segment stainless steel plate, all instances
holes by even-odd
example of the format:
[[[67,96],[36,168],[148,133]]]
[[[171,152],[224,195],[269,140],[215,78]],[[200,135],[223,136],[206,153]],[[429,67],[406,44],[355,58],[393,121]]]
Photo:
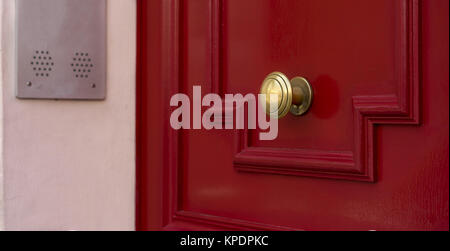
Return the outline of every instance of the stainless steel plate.
[[[18,98],[43,99],[67,99],[100,100],[105,99],[106,91],[106,0],[16,0],[16,79],[16,94]]]

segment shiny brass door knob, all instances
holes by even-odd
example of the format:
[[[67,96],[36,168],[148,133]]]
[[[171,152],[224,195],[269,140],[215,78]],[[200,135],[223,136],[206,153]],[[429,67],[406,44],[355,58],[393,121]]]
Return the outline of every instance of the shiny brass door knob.
[[[266,113],[272,117],[278,116],[279,119],[285,116],[290,112],[296,116],[300,116],[306,113],[309,109],[312,103],[313,95],[313,91],[308,81],[304,78],[300,77],[296,77],[289,81],[285,74],[278,72],[274,72],[267,76],[262,85],[260,93],[266,95]],[[270,109],[270,95],[278,95],[278,109]]]

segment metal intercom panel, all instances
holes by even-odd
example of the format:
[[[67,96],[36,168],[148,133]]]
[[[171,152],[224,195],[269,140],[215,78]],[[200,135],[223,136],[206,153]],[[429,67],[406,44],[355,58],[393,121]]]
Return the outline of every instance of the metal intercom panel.
[[[100,100],[105,99],[106,91],[106,0],[16,0],[16,76],[17,83],[16,94],[18,98],[43,99],[67,99]]]

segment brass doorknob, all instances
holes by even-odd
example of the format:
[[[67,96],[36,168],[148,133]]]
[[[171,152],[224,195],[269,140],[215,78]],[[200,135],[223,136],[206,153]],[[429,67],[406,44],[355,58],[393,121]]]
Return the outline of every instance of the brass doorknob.
[[[300,77],[296,77],[289,81],[285,74],[278,72],[273,72],[267,76],[262,85],[260,93],[266,95],[266,113],[272,117],[278,116],[279,119],[285,116],[290,112],[296,116],[300,116],[306,113],[309,109],[312,103],[313,95],[313,91],[308,81],[304,78]],[[278,105],[277,109],[270,109],[270,95],[278,95]]]

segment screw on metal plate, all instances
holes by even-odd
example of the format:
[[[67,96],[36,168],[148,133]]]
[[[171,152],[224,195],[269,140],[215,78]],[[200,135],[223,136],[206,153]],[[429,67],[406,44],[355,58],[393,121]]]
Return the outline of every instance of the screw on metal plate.
[[[26,81],[26,86],[31,87],[32,86],[32,82],[28,81],[27,83]]]

